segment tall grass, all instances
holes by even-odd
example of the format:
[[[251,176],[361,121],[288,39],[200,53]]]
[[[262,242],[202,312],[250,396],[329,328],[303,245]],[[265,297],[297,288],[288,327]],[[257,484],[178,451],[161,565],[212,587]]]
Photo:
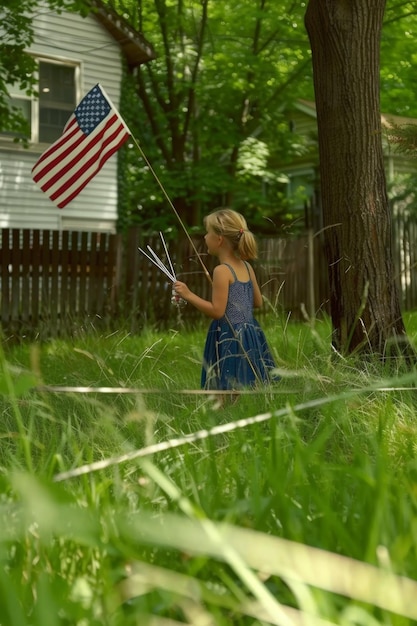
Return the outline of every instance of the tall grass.
[[[6,626],[174,625],[325,624],[407,625],[417,623],[417,473],[415,395],[416,372],[389,374],[376,362],[359,363],[331,352],[329,325],[324,319],[313,326],[270,317],[264,324],[282,378],[278,384],[230,400],[197,394],[205,330],[175,330],[162,334],[149,329],[137,337],[121,331],[107,335],[90,334],[33,345],[17,345],[1,356],[0,482],[1,486],[0,583],[0,624]],[[406,317],[412,340],[415,336],[416,316]]]

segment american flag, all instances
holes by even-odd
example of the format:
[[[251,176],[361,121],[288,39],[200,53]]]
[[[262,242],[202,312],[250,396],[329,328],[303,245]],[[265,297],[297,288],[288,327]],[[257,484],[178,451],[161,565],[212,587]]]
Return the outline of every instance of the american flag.
[[[128,128],[98,83],[84,97],[75,109],[67,123],[60,138],[49,147],[41,156],[32,169],[32,177],[35,182],[59,208],[63,208],[77,196],[88,183],[99,171],[107,160],[123,145],[130,135]]]

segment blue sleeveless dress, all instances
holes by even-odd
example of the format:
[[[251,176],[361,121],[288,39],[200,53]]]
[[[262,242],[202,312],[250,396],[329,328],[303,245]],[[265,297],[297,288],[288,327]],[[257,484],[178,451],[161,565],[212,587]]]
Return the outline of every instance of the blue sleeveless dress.
[[[221,318],[211,322],[205,343],[201,381],[202,388],[223,390],[236,389],[255,385],[259,383],[267,383],[272,380],[271,371],[275,366],[266,338],[259,324],[253,316],[253,287],[247,263],[245,262],[248,272],[249,280],[245,282],[239,281],[233,268],[226,263],[234,278],[234,282],[229,285],[228,300],[225,315]]]

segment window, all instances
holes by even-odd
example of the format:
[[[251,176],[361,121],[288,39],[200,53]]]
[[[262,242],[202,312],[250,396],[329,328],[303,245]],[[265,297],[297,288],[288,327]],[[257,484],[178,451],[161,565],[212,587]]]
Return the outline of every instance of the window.
[[[39,98],[31,100],[21,92],[11,90],[10,106],[21,110],[30,127],[30,142],[35,143],[45,143],[50,144],[60,137],[64,127],[75,108],[79,91],[80,70],[79,65],[45,59],[38,59],[38,77],[39,81],[38,90]],[[0,131],[3,137],[15,137],[16,133]]]
[[[39,142],[43,142],[50,143],[54,141],[60,136],[65,125],[76,105],[76,99],[75,68],[67,65],[40,61],[39,66],[39,95],[38,108],[39,112],[38,137]]]

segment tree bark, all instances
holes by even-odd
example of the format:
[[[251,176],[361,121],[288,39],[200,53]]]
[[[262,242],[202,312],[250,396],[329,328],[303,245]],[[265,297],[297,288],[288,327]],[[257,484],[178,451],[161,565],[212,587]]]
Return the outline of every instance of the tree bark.
[[[391,217],[386,185],[382,146],[379,83],[380,62],[379,57],[380,37],[386,0],[310,0],[306,11],[305,22],[311,45],[318,129],[324,232],[329,276],[334,348],[346,354],[356,351],[374,353],[385,356],[388,349],[402,341],[407,345],[394,270],[391,235]]]

